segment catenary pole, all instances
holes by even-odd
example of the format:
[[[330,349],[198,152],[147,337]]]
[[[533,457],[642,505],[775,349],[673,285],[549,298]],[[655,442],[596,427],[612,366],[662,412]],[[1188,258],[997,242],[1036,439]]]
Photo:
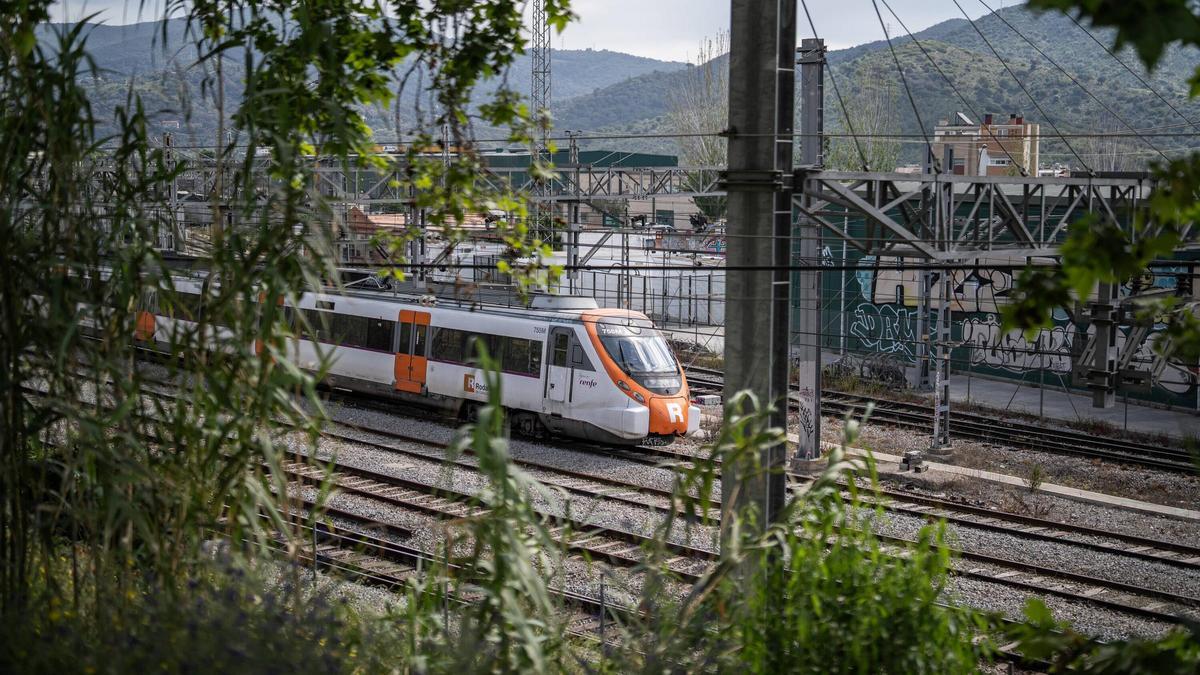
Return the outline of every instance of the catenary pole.
[[[791,232],[791,185],[795,75],[794,63],[796,0],[731,0],[728,169],[723,177],[728,194],[729,229],[727,293],[742,300],[728,305],[725,342],[725,399],[745,389],[754,392],[762,403],[775,403],[772,425],[786,429],[788,372]],[[744,514],[753,511],[759,525],[774,520],[784,504],[786,444],[762,448],[762,466],[769,470],[748,475],[723,467],[724,509]],[[755,271],[737,269],[742,265],[762,265]]]
[[[821,432],[822,318],[821,314],[822,272],[818,266],[796,272],[796,335],[791,350],[795,356],[798,391],[797,396],[799,418],[796,456],[797,460],[812,460],[821,456]],[[797,53],[801,84],[800,98],[801,142],[800,172],[819,171],[824,167],[823,136],[823,91],[826,51],[824,40],[817,38],[804,38]],[[821,258],[821,228],[817,222],[802,214],[797,221],[798,256],[802,264],[815,266]],[[803,186],[798,186],[801,200],[806,208],[811,207],[811,199],[803,193]]]

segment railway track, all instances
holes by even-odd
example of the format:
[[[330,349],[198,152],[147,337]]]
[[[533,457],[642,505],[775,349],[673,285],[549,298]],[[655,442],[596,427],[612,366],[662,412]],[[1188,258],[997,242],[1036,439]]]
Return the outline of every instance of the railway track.
[[[978,441],[1057,454],[1099,459],[1176,472],[1194,473],[1197,469],[1192,455],[1184,448],[1162,447],[1007,420],[966,412],[955,412],[951,415],[950,428],[953,435]],[[822,393],[822,414],[830,416],[863,415],[870,404],[874,406],[870,421],[929,431],[933,423],[932,407],[926,405],[825,389]],[[689,384],[705,389],[720,391],[723,386],[723,372],[694,367],[687,370]]]
[[[1003,586],[1038,595],[1057,597],[1117,612],[1170,623],[1181,621],[1180,616],[1196,613],[1200,599],[1160,590],[959,548],[951,551],[962,563],[952,572],[955,576]],[[578,547],[571,546],[571,540],[563,542],[580,553],[621,566],[635,566],[641,559],[632,554],[650,543],[649,537],[627,532],[613,531],[586,523],[572,523],[572,529],[586,536],[589,529],[602,538],[599,550],[590,550],[587,539]],[[1079,546],[1079,542],[1065,539],[1070,526],[1058,525],[1059,536],[1042,530],[1043,526],[1030,523],[1026,529],[1001,525],[994,519],[983,526],[1013,534],[1021,534],[1061,544]],[[711,561],[716,554],[707,550],[670,545],[670,552],[678,556],[667,563],[682,579],[692,581],[699,579],[698,572],[686,571],[685,559]],[[401,479],[374,473],[369,479],[379,484],[372,492],[380,494]],[[1191,550],[1180,546],[1167,558],[1153,558],[1157,560],[1171,560],[1177,565],[1196,568],[1197,561],[1173,556]],[[1128,550],[1090,542],[1083,544],[1084,548],[1121,555]],[[877,534],[880,540],[899,548],[915,542],[907,538]],[[912,507],[901,507],[890,503],[882,505],[885,509],[911,513]],[[471,500],[470,495],[459,493],[454,498],[461,504]],[[1154,550],[1165,556],[1170,544],[1158,542],[1163,548]],[[440,490],[431,486],[422,486],[427,493]],[[1136,551],[1135,555],[1146,554],[1150,549]],[[957,517],[959,524],[967,524],[963,518]],[[447,516],[462,515],[455,510]],[[362,485],[351,484],[357,491]]]
[[[476,496],[472,494],[334,462],[316,460],[316,466],[310,457],[297,455],[284,469],[297,484],[319,484],[327,479],[342,492],[363,497],[391,506],[416,511],[444,521],[478,517],[487,513],[487,509],[478,505]],[[591,560],[603,560],[616,566],[635,567],[646,562],[641,552],[655,543],[652,538],[634,532],[598,525],[573,518],[549,514],[551,536],[572,554]],[[706,549],[666,541],[661,546],[673,556],[663,562],[669,571],[681,578],[693,582],[701,576],[683,563],[694,561],[711,561],[716,559],[717,553]]]
[[[445,562],[426,552],[368,534],[334,529],[320,523],[297,526],[311,534],[314,548],[295,551],[297,560],[355,582],[396,591],[404,588],[412,577],[422,575],[426,569],[441,565],[457,571],[458,565]],[[605,641],[603,627],[632,614],[631,610],[604,600],[550,587],[546,592],[560,602],[565,611],[566,631],[575,636],[591,640]],[[459,589],[450,600],[459,605],[469,605],[479,600],[483,595],[469,584]],[[281,540],[278,548],[284,549]]]
[[[425,552],[365,534],[333,530],[319,523],[314,526],[300,525],[302,529],[312,533],[313,549],[296,551],[296,559],[303,564],[312,564],[324,571],[354,582],[395,591],[404,588],[410,578],[421,574],[423,569],[446,564]],[[551,587],[546,592],[563,604],[566,630],[570,635],[596,643],[619,647],[620,632],[614,631],[613,637],[606,638],[605,626],[635,617],[635,610],[605,600]],[[1050,664],[1042,661],[1034,661],[1013,650],[1014,644],[997,648],[998,655],[1007,661],[1038,672],[1045,672]],[[476,601],[482,596],[468,587],[451,598],[451,602],[463,607]],[[1015,620],[1005,619],[1004,623],[1013,624]]]
[[[957,570],[956,575],[1038,594],[1056,596],[1115,611],[1163,621],[1177,621],[1177,616],[1200,606],[1200,599],[1169,593],[969,551],[955,551],[962,561],[984,566]],[[395,476],[371,475],[339,465],[342,476],[337,482],[338,488],[396,506],[436,512],[439,518],[460,518],[472,514],[462,503],[472,498],[464,493],[438,494],[434,487],[398,484]],[[644,536],[572,522],[569,529],[579,533],[596,532],[594,541],[569,537],[563,541],[572,552],[626,566],[636,565],[641,559],[633,554],[648,542]],[[670,492],[574,471],[559,486],[568,491],[598,499],[615,499],[647,509],[649,494],[659,499],[658,511],[668,510]],[[1129,538],[1127,548],[1102,547],[1106,552],[1127,553],[1136,557],[1170,558],[1176,565],[1195,567],[1200,551],[1139,538]],[[1043,539],[1059,539],[1073,528],[1057,523],[1028,522],[1020,529],[998,522],[1003,515],[990,512],[978,515],[980,522],[966,523],[961,515],[946,513],[960,523],[986,527]],[[380,450],[444,462],[444,458],[350,435],[327,431],[326,439],[370,445]],[[698,578],[687,564],[688,560],[710,560],[714,553],[677,547],[670,562],[688,579]],[[401,433],[355,425],[354,431],[437,448],[435,452],[445,451],[445,444]],[[931,515],[920,506],[952,511],[963,506],[945,502],[933,505],[927,497],[924,505],[902,507],[890,503],[883,508],[915,511]],[[659,454],[680,463],[697,459],[693,455],[658,447]],[[569,473],[558,465],[539,464],[534,467],[549,472]],[[879,537],[899,546],[909,541],[898,537]],[[312,475],[296,476],[298,482],[317,479]],[[1091,533],[1087,535],[1111,537],[1111,533]],[[1084,547],[1101,550],[1094,541]],[[913,495],[897,494],[912,503]],[[164,392],[149,392],[156,396],[173,396]],[[561,526],[556,534],[562,534],[567,529]],[[298,473],[299,467],[288,467]]]
[[[882,500],[866,497],[867,504],[891,512],[933,519],[941,518],[953,524],[1014,535],[1029,539],[1074,546],[1079,548],[1168,564],[1183,568],[1200,569],[1200,548],[1170,541],[1119,533],[1029,516],[1006,513],[912,493],[879,487],[878,493]],[[614,499],[623,503],[664,513],[668,510],[672,491],[643,485],[636,485],[589,473],[570,470],[555,464],[532,462],[515,457],[514,462],[525,467],[566,474],[567,481],[555,483],[552,476],[548,482],[582,496],[598,499]],[[413,435],[359,425],[348,425],[358,432],[431,447],[437,452],[445,447]],[[356,436],[327,431],[326,437],[345,442],[365,444],[377,449],[414,456],[408,449]],[[667,467],[700,459],[693,455],[664,448],[655,448],[656,456],[669,460]],[[711,504],[714,511],[708,516],[713,523],[719,522],[721,501],[714,497]],[[800,489],[811,478],[792,474],[789,478],[794,489]],[[1103,544],[1088,540],[1087,537],[1113,540],[1116,544]],[[458,461],[458,465],[474,469],[474,464]],[[431,459],[431,455],[416,453],[419,458]],[[626,453],[621,451],[613,456],[624,459]],[[655,496],[655,501],[646,501],[645,496]],[[584,444],[581,448],[590,452],[590,445]],[[638,496],[629,495],[626,491],[636,491]]]

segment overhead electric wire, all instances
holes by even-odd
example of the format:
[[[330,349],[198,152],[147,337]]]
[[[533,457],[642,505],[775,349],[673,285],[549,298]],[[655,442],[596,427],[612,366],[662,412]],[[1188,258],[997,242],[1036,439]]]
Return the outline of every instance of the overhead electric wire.
[[[886,0],[882,0],[883,4],[900,24],[912,41],[919,49],[942,78],[951,88],[955,94],[968,110],[981,123],[983,118],[968,101],[951,79],[947,76],[928,51],[915,36]],[[985,125],[989,137],[996,142],[1014,166],[1018,167],[1022,176],[1029,176],[1028,171],[1022,163],[1018,162],[1005,145],[999,141],[990,125]],[[953,167],[944,168],[945,171],[953,173]]]
[[[982,5],[1043,57],[1110,114],[1134,133],[1150,148],[1169,161],[1169,159],[1163,152],[1147,139],[1137,133],[1136,129],[1118,113],[1087,88],[1082,83],[1012,24],[983,0],[978,0]]]
[[[1051,117],[1046,112],[1007,62],[986,37],[976,23],[965,10],[958,0],[952,0],[956,6],[997,59],[1030,100],[1037,110],[1058,135],[1062,138],[1061,133]],[[1063,141],[1072,154],[1088,173],[1094,173],[1090,166],[1086,163],[1070,143],[1064,139]]]
[[[1098,39],[1095,35],[1079,22],[1077,18],[1067,13],[1068,18],[1110,56],[1120,64],[1142,84],[1189,125],[1200,130],[1200,125],[1186,116],[1158,91],[1152,85],[1116,54],[1113,50]]]
[[[872,0],[873,6],[897,69],[907,96],[927,147],[928,158],[936,170],[940,165],[940,159],[934,156],[932,145],[928,136],[903,68],[900,63],[897,53],[890,37],[889,32],[879,9],[877,0]]]
[[[847,125],[851,133],[855,133],[854,126],[843,97],[840,91],[832,65],[827,64],[827,71],[837,99]],[[853,140],[864,171],[870,171],[871,167],[857,135],[854,135]],[[805,0],[800,1],[811,30],[815,39],[820,39]]]
[[[608,134],[576,137],[578,141],[599,140],[627,140],[673,138],[719,137],[755,138],[767,136],[785,138],[799,138],[810,137],[876,139],[914,139],[922,142],[928,134],[897,132],[867,133],[825,132],[821,134],[809,134],[802,132],[794,132],[790,134],[761,134],[720,131],[705,132],[667,133],[640,133]],[[1074,132],[1068,133],[1039,131],[1041,139],[1132,138],[1200,138],[1200,131],[1176,132],[1155,131],[1190,126],[1190,123],[1136,128],[1132,132],[1124,131]],[[211,144],[177,145],[173,143],[168,149],[175,151],[194,150],[214,150],[219,149]],[[645,167],[612,165],[614,169],[658,168],[662,169],[669,168],[718,169],[723,167]],[[395,140],[374,140],[373,145],[402,145],[409,141]],[[608,153],[633,155],[654,153],[621,150]],[[472,143],[498,143],[496,139],[477,140]],[[471,147],[478,152],[489,152],[490,148]],[[501,156],[519,156],[520,153],[497,153]],[[517,170],[524,167],[492,167],[492,168]],[[376,154],[400,155],[400,152],[392,153],[381,152]],[[428,159],[435,159],[433,154],[424,154]],[[262,160],[269,159],[270,155],[261,155]],[[549,140],[569,140],[565,137]],[[239,145],[234,148],[245,148],[249,146]],[[260,149],[270,150],[263,146],[256,146]],[[440,150],[436,157],[441,158]]]

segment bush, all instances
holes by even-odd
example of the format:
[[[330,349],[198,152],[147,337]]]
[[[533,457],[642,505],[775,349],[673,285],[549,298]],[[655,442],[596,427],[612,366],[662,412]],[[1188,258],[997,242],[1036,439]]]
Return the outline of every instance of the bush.
[[[83,673],[325,673],[350,672],[361,655],[363,630],[346,620],[355,616],[341,601],[333,601],[328,593],[305,592],[306,572],[290,573],[285,566],[270,566],[261,572],[282,571],[283,582],[223,561],[198,565],[186,581],[166,583],[143,577],[124,588],[108,587],[89,591],[123,595],[123,602],[95,603],[83,592],[79,609],[47,587],[25,615],[4,617],[6,628],[0,641],[0,671],[34,674]]]

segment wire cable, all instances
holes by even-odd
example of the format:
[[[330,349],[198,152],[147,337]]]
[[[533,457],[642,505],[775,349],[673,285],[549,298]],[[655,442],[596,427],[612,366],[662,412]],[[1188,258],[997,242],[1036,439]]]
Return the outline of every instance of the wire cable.
[[[1056,134],[1062,137],[1061,133],[1054,121],[1046,112],[1007,62],[999,53],[975,22],[965,10],[958,0],[952,0],[968,22],[1009,74],[1030,100],[1041,115],[1051,126]],[[1082,158],[1070,143],[1064,139],[1064,143],[1083,168],[1090,174],[1095,174],[1093,170]]]
[[[1037,45],[983,0],[977,0],[988,10],[1018,36],[1028,44],[1052,65],[1061,72],[1086,94],[1126,127],[1136,134],[1139,139],[1163,158],[1169,161],[1168,157],[1156,146],[1138,133],[1135,128],[1119,114],[1099,98],[1063,67],[1059,64]]]
[[[885,23],[879,8],[877,0],[872,0],[873,6],[897,69],[907,96],[927,147],[928,158],[934,168],[935,172],[940,172],[940,158],[934,157],[932,146],[913,96],[912,92]]]
[[[1167,99],[1154,88],[1152,84],[1145,79],[1123,60],[1108,46],[1103,43],[1071,14],[1067,14],[1068,18],[1110,56],[1120,64],[1142,84],[1189,125],[1200,130],[1200,125],[1186,116]]]
[[[948,77],[925,47],[915,36],[886,0],[882,0],[884,7],[888,9],[890,14],[897,20],[912,41],[919,49],[942,78],[951,88],[960,101],[977,120],[982,122],[983,118],[960,91],[953,81]],[[1012,166],[1016,166],[1020,170],[1022,177],[1028,177],[1029,173],[1024,164],[1017,161],[1005,144],[1001,143],[995,134],[990,125],[984,125],[989,136],[1003,151],[1010,161]],[[953,174],[953,167],[942,167],[946,171]]]
[[[840,91],[832,65],[826,64],[832,86],[845,120],[850,131],[854,135],[853,139],[856,150],[860,158],[863,171],[870,171],[871,167],[854,128],[853,123],[844,100]],[[813,35],[815,39],[820,39],[805,0],[801,0],[801,4]]]

